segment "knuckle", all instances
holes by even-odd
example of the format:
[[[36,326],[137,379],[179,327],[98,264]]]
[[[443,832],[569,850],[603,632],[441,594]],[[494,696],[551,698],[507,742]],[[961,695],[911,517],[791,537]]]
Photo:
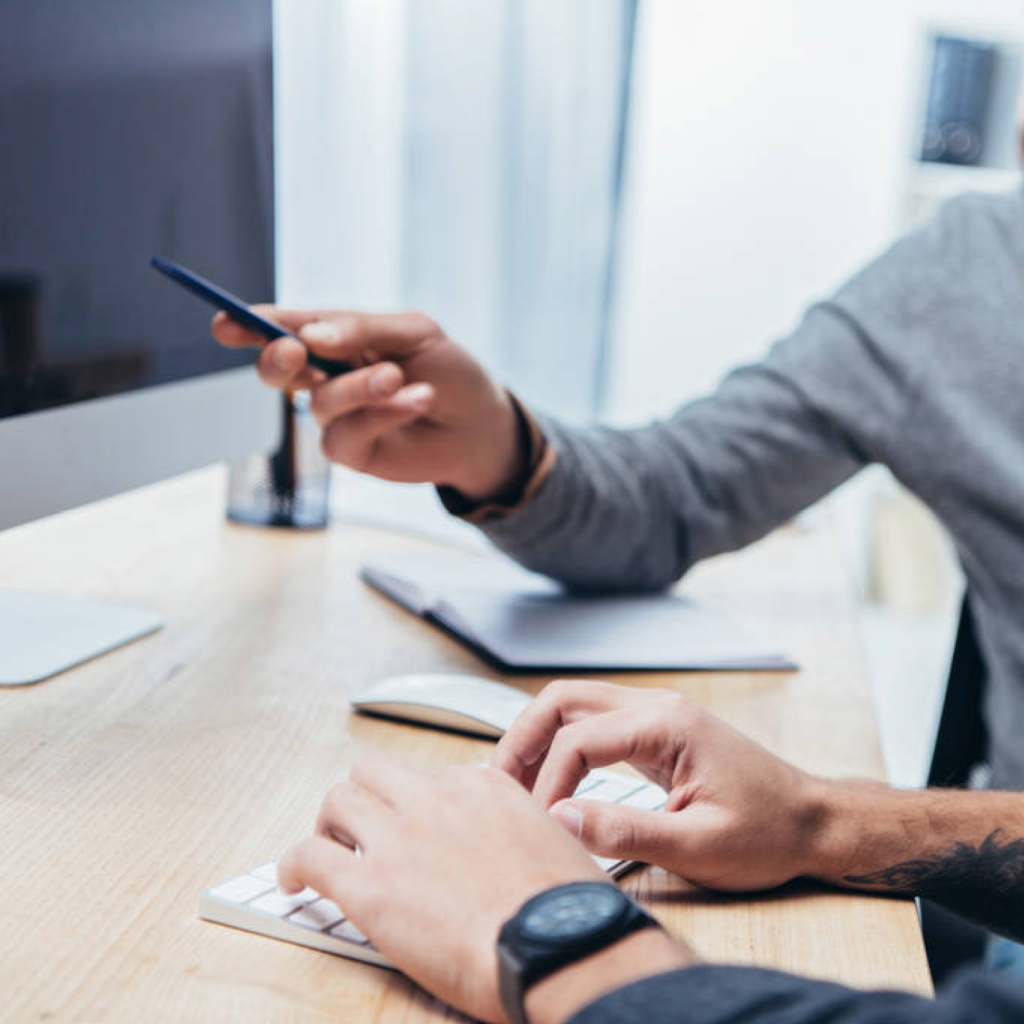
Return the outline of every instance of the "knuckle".
[[[697,707],[690,699],[679,693],[672,691],[665,691],[663,699],[667,712],[675,717],[687,720],[693,717],[697,711]]]
[[[574,764],[584,771],[589,770],[587,759],[579,741],[581,731],[575,723],[560,729],[555,735],[550,745],[549,758],[556,764]]]
[[[358,312],[352,312],[337,321],[340,335],[343,340],[363,340],[371,334],[371,322],[365,314]]]
[[[663,719],[661,715],[651,715],[646,717],[635,718],[624,723],[622,727],[623,760],[630,761],[647,746],[648,737],[656,736]]]
[[[440,326],[435,320],[426,314],[420,311],[414,311],[409,314],[410,320],[414,329],[419,333],[425,335],[432,335],[442,333]]]
[[[514,780],[511,776],[500,770],[486,770],[478,773],[482,778],[481,781],[483,786],[489,790],[505,791],[510,792],[518,792],[520,788],[519,783]]]
[[[330,423],[322,430],[320,441],[320,447],[323,454],[328,460],[337,463],[345,463],[345,448],[343,432],[337,429],[337,423]]]
[[[329,815],[333,814],[344,802],[349,788],[343,783],[337,783],[330,788],[324,800],[322,807],[322,813]]]
[[[603,825],[603,830],[606,841],[604,845],[612,855],[626,855],[636,850],[636,830],[633,822],[627,818],[613,816]]]
[[[318,423],[323,427],[329,421],[332,396],[330,386],[326,384],[310,390],[310,409]]]
[[[371,773],[365,768],[363,764],[357,762],[351,766],[348,775],[348,780],[343,783],[339,783],[335,788],[346,793],[372,788]]]
[[[578,684],[571,680],[557,679],[546,685],[537,698],[552,704],[559,705],[566,702],[571,696],[574,689]]]

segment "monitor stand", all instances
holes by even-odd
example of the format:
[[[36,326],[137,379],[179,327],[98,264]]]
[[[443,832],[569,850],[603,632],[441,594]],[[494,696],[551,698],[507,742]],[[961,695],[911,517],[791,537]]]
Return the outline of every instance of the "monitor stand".
[[[9,686],[39,682],[64,670],[162,628],[163,620],[155,613],[147,610],[110,605],[83,599],[60,597],[20,591],[0,589],[0,685]]]

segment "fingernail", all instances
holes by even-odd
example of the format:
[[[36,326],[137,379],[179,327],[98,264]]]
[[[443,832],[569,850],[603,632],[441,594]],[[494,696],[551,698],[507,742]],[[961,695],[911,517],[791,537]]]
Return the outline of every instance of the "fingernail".
[[[415,407],[424,407],[429,404],[433,393],[431,386],[425,383],[411,385],[405,392],[403,397],[406,404]]]
[[[571,804],[563,803],[553,806],[549,813],[577,839],[581,838],[583,821],[581,812]]]
[[[340,333],[336,324],[325,321],[318,321],[306,325],[300,330],[300,335],[303,339],[316,343],[329,343],[339,341]]]
[[[392,394],[400,383],[401,377],[394,366],[386,365],[380,367],[370,375],[368,382],[368,390],[373,397],[385,397]]]
[[[276,368],[280,370],[284,371],[289,369],[285,351],[280,346],[276,346],[273,351],[273,361]]]

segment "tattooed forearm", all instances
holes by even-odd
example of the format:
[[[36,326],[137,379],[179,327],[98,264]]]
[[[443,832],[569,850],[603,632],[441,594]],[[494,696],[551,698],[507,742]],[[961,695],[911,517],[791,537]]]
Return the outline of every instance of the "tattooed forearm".
[[[1024,838],[1003,839],[1002,829],[996,829],[985,838],[979,847],[960,842],[942,853],[897,864],[889,868],[865,875],[843,877],[851,885],[883,889],[895,893],[910,894],[929,899],[965,918],[1010,938],[1024,941]]]

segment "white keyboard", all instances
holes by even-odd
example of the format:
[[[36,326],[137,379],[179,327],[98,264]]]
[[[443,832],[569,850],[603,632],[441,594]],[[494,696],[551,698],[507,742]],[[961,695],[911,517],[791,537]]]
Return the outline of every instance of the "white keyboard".
[[[284,896],[277,889],[276,862],[268,863],[204,891],[200,898],[199,915],[203,919],[385,967],[394,967],[345,916],[342,909],[310,888],[292,896]],[[598,770],[589,774],[577,789],[576,796],[619,803],[639,809],[657,810],[664,806],[665,794],[661,788],[643,780],[617,772]],[[594,856],[594,861],[614,878],[633,867],[634,862]]]

